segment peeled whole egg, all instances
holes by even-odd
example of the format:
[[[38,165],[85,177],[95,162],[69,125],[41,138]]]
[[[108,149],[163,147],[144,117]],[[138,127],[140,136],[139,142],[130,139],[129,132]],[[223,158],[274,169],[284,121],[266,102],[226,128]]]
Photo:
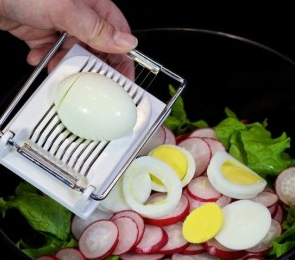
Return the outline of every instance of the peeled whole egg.
[[[90,140],[98,141],[107,140],[113,140],[131,134],[136,123],[137,119],[137,109],[130,95],[117,83],[111,79],[98,73],[86,72],[81,72],[70,75],[62,81],[57,89],[54,102],[57,110],[58,115],[61,121],[69,131],[80,137]]]
[[[259,193],[263,191],[267,183],[263,178],[253,171],[248,167],[226,152],[224,151],[217,151],[212,157],[209,164],[207,169],[207,173],[209,180],[213,187],[221,193],[230,197],[237,199],[250,199],[255,197]]]

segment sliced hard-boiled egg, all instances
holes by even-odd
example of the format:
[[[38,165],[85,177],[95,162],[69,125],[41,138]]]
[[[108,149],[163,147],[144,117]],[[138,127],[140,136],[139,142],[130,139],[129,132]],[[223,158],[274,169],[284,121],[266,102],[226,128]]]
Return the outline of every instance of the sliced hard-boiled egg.
[[[212,238],[218,233],[221,228],[223,224],[223,213],[221,208],[214,202],[210,202],[198,207],[191,212],[186,218],[183,223],[183,227],[182,232],[184,237],[188,242],[193,243],[202,243],[207,241]]]
[[[98,206],[102,210],[114,213],[120,211],[130,209],[130,207],[126,201],[123,191],[123,175],[114,186],[106,198],[102,200]],[[131,195],[133,196],[135,200],[144,203],[150,196],[152,190],[151,187],[151,180],[150,176],[147,172],[146,174],[140,174],[134,177],[130,191],[132,191]]]
[[[55,96],[55,105],[60,119],[67,129],[78,136],[87,139],[96,141],[107,140],[113,140],[131,134],[136,123],[137,119],[137,109],[130,95],[117,83],[111,79],[98,73],[86,72],[79,72],[71,75],[63,80],[58,87]]]
[[[222,208],[224,219],[223,225],[220,230],[215,237],[218,242],[224,246],[230,249],[239,250],[244,250],[252,247],[258,244],[267,234],[270,228],[271,224],[271,215],[267,207],[266,207],[260,203],[249,200],[238,200],[231,203]]]
[[[149,156],[155,157],[162,161],[166,163],[171,167],[172,167],[177,174],[180,180],[183,188],[191,181],[194,176],[196,166],[195,161],[192,155],[185,149],[176,145],[170,144],[163,144],[165,145],[160,145],[155,148],[151,151],[150,150]],[[166,190],[165,186],[154,176],[151,171],[152,177],[152,187],[154,190],[162,192]]]
[[[125,172],[123,176],[123,192],[127,203],[132,209],[140,214],[145,217],[154,218],[161,217],[169,213],[175,209],[179,202],[181,198],[182,192],[182,186],[180,181],[177,175],[173,169],[168,165],[162,161],[156,158],[149,156],[142,156],[134,160]],[[135,188],[134,182],[138,177],[138,175],[144,174],[149,174],[152,172],[154,176],[158,178],[166,189],[166,196],[161,200],[154,203],[143,203],[135,198],[133,189]],[[137,181],[138,187],[136,189],[145,185],[145,183],[141,183],[141,186]]]
[[[224,151],[217,151],[212,157],[209,164],[207,169],[207,173],[209,180],[214,188],[223,194],[233,198],[240,199],[250,199],[255,197],[259,193],[263,191],[267,183],[264,179],[245,165],[226,152]]]

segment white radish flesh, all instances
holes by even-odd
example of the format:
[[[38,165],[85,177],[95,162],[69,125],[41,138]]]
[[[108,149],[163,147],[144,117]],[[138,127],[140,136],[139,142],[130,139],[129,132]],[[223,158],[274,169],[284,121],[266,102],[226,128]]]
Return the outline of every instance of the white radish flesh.
[[[138,228],[138,238],[136,242],[136,244],[140,241],[143,235],[145,227],[145,225],[143,217],[138,213],[132,210],[126,210],[114,214],[111,218],[112,221],[116,220],[117,218],[124,217],[129,217],[133,219],[136,223]]]
[[[86,260],[86,259],[83,255],[78,249],[74,248],[63,248],[59,250],[58,250],[56,254],[54,255],[60,260]]]
[[[275,190],[279,197],[282,202],[288,205],[290,204],[294,206],[295,206],[295,191],[294,193],[295,187],[295,167],[290,167],[281,172],[278,176],[275,183]]]
[[[112,255],[120,255],[125,253],[132,249],[136,244],[138,238],[138,234],[139,232],[138,227],[135,221],[131,218],[126,216],[121,216],[123,217],[117,218],[116,219],[112,221],[117,225],[119,232],[119,240],[117,245],[114,250],[113,249]]]
[[[85,229],[81,235],[78,242],[79,244],[79,249],[84,256],[89,259],[101,259],[110,255],[115,248],[118,242],[119,232],[118,228],[117,228],[116,224],[109,220],[99,220],[94,222]]]

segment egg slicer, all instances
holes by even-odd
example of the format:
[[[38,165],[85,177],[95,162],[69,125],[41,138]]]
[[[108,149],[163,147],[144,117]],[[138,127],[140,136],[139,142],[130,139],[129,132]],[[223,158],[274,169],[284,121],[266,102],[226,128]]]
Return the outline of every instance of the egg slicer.
[[[130,59],[135,65],[135,80],[130,80],[105,61],[78,45],[73,46],[51,73],[45,76],[41,83],[36,86],[27,99],[24,94],[33,87],[37,77],[65,39],[67,34],[63,34],[16,95],[0,119],[1,126],[0,137],[0,163],[18,176],[30,183],[71,211],[82,218],[88,218],[98,205],[108,194],[118,180],[153,134],[163,122],[170,112],[173,104],[186,86],[185,80],[146,56],[137,50],[132,51],[126,55],[126,59]],[[54,93],[60,82],[66,77],[76,72],[89,72],[98,73],[110,78],[118,83],[133,99],[137,108],[137,121],[132,134],[110,141],[89,141],[74,135],[64,126],[58,117],[54,104]],[[162,96],[163,101],[152,92],[152,87],[168,89],[168,84],[172,84],[176,89],[175,94],[166,99]]]

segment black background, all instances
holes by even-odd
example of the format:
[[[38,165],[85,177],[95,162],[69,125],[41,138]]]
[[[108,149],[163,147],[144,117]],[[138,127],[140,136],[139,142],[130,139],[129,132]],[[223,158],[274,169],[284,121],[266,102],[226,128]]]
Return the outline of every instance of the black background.
[[[295,60],[295,16],[292,12],[293,9],[289,6],[281,4],[271,6],[268,1],[263,7],[251,4],[247,1],[239,1],[238,5],[229,5],[227,6],[213,2],[206,1],[206,5],[195,0],[179,0],[175,3],[168,0],[118,0],[114,1],[118,5],[125,15],[130,24],[132,30],[136,30],[154,28],[194,28],[211,30],[224,32],[237,35],[243,37],[259,42],[277,50]],[[26,56],[28,49],[26,45],[5,32],[0,32],[0,54],[1,100],[6,96],[7,92],[21,80],[28,75],[32,68],[26,64]],[[18,258],[0,241],[0,249],[2,256],[7,250],[8,258],[18,259]]]

